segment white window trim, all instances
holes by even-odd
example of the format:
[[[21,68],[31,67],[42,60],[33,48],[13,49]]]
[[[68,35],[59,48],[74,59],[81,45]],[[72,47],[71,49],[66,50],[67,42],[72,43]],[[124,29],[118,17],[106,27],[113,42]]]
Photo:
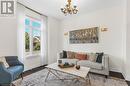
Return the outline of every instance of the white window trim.
[[[25,25],[25,29],[28,28],[30,28],[29,36],[30,38],[30,47],[29,52],[26,52],[26,49],[24,47],[25,51],[25,57],[26,57],[29,58],[27,57],[37,56],[41,56],[41,48],[40,51],[33,51],[33,31],[32,33],[33,29],[36,29],[37,31],[37,29],[31,26],[29,26]],[[38,21],[42,23],[41,21],[29,16],[26,16],[25,19],[28,18],[31,20],[31,19],[34,20]],[[41,39],[41,35],[42,31],[40,27],[39,31],[40,29],[40,37]],[[25,34],[25,31],[24,32]],[[25,40],[24,39],[24,41],[25,41]],[[40,44],[41,46],[41,43]]]

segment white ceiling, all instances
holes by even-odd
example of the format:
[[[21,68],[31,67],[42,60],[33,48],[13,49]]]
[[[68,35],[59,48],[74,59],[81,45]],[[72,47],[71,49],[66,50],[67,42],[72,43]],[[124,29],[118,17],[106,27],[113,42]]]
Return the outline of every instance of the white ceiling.
[[[43,14],[48,16],[52,16],[58,19],[63,19],[67,17],[74,16],[72,15],[66,16],[61,12],[60,8],[65,6],[65,5],[67,1],[68,0],[19,0],[17,1],[39,12]],[[71,0],[74,2],[72,3],[77,5],[79,10],[78,15],[81,14],[91,12],[96,10],[105,8],[115,6],[119,4],[123,3],[124,0]]]

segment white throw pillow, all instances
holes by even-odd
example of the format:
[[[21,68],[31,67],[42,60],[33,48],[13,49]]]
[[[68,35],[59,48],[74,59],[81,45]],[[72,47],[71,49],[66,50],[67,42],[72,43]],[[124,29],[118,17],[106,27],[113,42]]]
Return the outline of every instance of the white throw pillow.
[[[9,67],[8,63],[6,61],[5,57],[3,56],[1,57],[0,58],[0,62],[3,62],[4,65],[7,69]]]
[[[89,60],[93,62],[96,62],[97,56],[95,53],[89,53],[88,56],[89,56]]]

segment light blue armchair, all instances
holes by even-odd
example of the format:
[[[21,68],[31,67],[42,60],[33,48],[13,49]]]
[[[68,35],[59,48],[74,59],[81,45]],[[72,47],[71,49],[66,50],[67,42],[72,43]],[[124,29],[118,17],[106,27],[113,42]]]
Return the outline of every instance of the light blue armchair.
[[[22,75],[24,69],[24,65],[19,61],[17,56],[5,56],[6,60],[9,65],[9,68],[5,68],[5,67],[1,61],[0,66],[0,85],[4,86],[5,85],[6,86],[11,84],[12,82],[13,81],[17,79],[20,75]]]

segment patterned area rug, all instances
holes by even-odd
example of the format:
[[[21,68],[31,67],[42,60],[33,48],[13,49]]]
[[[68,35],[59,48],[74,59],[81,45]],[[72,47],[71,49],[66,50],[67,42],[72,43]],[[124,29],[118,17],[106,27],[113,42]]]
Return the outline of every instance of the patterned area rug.
[[[23,80],[19,79],[13,82],[16,86],[90,86],[89,83],[85,83],[84,80],[78,80],[80,81],[75,80],[71,81],[73,80],[68,80],[62,81],[57,79],[54,75],[50,74],[46,82],[45,83],[45,78],[47,74],[47,70],[45,69],[43,70],[42,70],[38,72],[32,74],[25,77],[24,78]],[[107,80],[104,76],[94,74],[90,74],[91,86],[128,86],[126,82],[124,80],[111,77],[110,76]],[[59,74],[66,78],[74,78],[75,76],[70,75],[63,73],[61,73]]]

